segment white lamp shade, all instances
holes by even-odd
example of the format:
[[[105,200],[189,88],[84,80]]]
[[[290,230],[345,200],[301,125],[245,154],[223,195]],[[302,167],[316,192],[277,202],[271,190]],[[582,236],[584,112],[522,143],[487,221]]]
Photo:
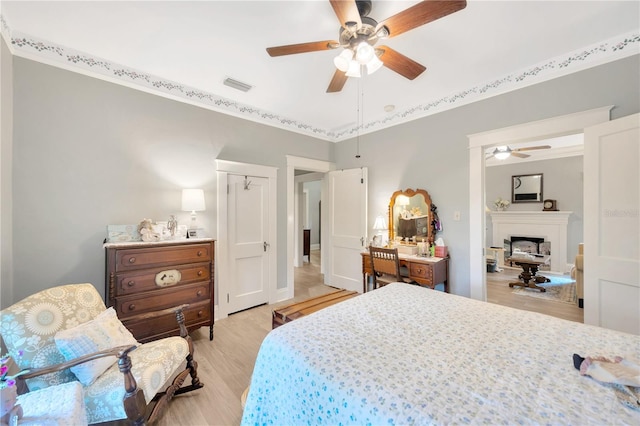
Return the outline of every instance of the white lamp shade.
[[[497,147],[494,152],[494,157],[499,160],[503,160],[507,158],[511,155],[511,150],[510,148],[505,146],[500,146],[502,147]]]
[[[334,66],[341,71],[345,72],[348,70],[350,62],[353,57],[353,51],[346,49],[334,58]]]
[[[359,63],[363,65],[368,63],[375,54],[374,48],[366,42],[361,42],[356,49],[356,59]]]
[[[370,61],[366,64],[367,70],[367,74],[370,75],[372,74],[380,68],[382,67],[383,63],[376,55],[373,55],[373,56]]]
[[[360,65],[357,61],[353,60],[351,60],[347,71],[345,76],[352,77],[361,77],[360,69]]]
[[[381,215],[376,217],[373,227],[374,230],[386,230],[387,228],[387,221],[384,216]]]
[[[203,189],[182,189],[182,211],[205,211],[205,204],[204,193]]]
[[[396,197],[395,204],[401,206],[406,206],[410,204],[410,201],[408,197],[404,195],[399,195]]]

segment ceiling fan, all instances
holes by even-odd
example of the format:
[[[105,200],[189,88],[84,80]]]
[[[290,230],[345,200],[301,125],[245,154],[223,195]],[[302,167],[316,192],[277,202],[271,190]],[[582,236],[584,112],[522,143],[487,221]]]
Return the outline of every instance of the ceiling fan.
[[[373,73],[383,65],[408,79],[413,80],[427,69],[424,66],[405,56],[387,46],[375,46],[380,39],[390,38],[465,8],[467,0],[425,0],[398,13],[379,23],[368,16],[372,6],[371,0],[329,0],[340,22],[339,39],[270,47],[266,49],[271,57],[343,48],[345,49],[333,60],[337,68],[327,89],[327,93],[341,91],[348,77],[360,77],[362,68],[366,67],[368,75]]]
[[[513,149],[508,146],[499,146],[495,148],[495,150],[486,157],[488,159],[494,157],[499,160],[503,160],[511,156],[522,158],[526,158],[531,155],[522,153],[524,151],[530,151],[544,149],[549,149],[552,147],[549,145],[540,145],[542,146],[537,146],[518,148]]]

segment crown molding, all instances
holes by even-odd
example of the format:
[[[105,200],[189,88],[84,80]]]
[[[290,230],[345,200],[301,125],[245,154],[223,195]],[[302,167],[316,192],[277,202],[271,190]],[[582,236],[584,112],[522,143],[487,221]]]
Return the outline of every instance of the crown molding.
[[[36,61],[160,96],[259,123],[333,142],[337,142],[361,135],[377,131],[512,91],[630,56],[640,54],[640,32],[623,34],[605,41],[565,54],[438,99],[427,99],[423,103],[388,116],[338,130],[324,129],[248,105],[243,104],[205,91],[125,66],[96,56],[12,30],[4,17],[0,13],[0,30],[13,55]]]

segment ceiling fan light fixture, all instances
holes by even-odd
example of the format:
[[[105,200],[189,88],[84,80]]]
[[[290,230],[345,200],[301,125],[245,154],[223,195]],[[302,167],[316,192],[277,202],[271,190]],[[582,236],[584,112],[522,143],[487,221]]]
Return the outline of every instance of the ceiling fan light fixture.
[[[355,57],[358,62],[363,65],[367,64],[375,56],[375,52],[373,47],[369,43],[365,42],[362,42],[357,45]]]
[[[348,71],[349,66],[351,61],[353,57],[353,51],[348,49],[344,49],[339,55],[334,58],[334,64],[338,70],[345,72]]]
[[[361,72],[360,70],[361,66],[359,62],[355,60],[351,60],[349,64],[348,70],[346,72],[346,76],[351,77],[361,77]]]
[[[383,66],[383,63],[375,54],[370,61],[366,64],[367,70],[367,74],[370,75],[372,74]]]
[[[507,158],[511,155],[511,149],[508,147],[502,146],[496,148],[493,153],[494,157],[499,160],[503,160]]]

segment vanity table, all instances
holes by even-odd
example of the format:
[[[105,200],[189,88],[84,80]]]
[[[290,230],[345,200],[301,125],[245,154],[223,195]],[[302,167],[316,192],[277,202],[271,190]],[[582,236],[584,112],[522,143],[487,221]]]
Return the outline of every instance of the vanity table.
[[[430,257],[424,257],[416,255],[410,255],[398,253],[400,267],[405,266],[408,272],[408,277],[420,285],[434,289],[436,284],[443,283],[445,292],[449,292],[448,284],[449,266],[449,257],[444,258]],[[372,275],[371,260],[368,252],[362,252],[363,293],[367,291],[367,283],[368,277]]]
[[[417,252],[416,242],[424,242],[429,246],[434,243],[437,230],[440,229],[439,219],[437,215],[437,208],[433,203],[428,192],[423,189],[407,189],[394,192],[390,200],[388,211],[388,223],[389,241],[400,244],[399,248],[414,249],[403,252],[399,250],[398,257],[401,268],[406,266],[406,276],[420,285],[433,289],[437,284],[444,283],[444,291],[449,292],[448,284],[449,268],[449,255],[443,258],[437,257],[426,257],[414,254],[407,254]],[[371,259],[368,251],[362,252],[363,292],[367,291],[367,278],[372,275]]]

